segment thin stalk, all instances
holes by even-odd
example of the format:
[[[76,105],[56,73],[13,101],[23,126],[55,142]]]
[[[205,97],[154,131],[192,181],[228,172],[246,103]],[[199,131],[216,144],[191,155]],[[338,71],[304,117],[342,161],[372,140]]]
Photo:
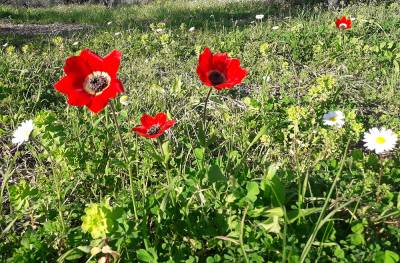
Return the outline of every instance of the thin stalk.
[[[381,183],[382,178],[384,171],[384,158],[381,154],[379,157],[379,166],[380,164],[379,172],[377,188],[377,192],[376,201],[379,202],[380,200],[380,188],[379,190]]]
[[[341,160],[340,167],[335,177],[327,196],[326,197],[322,210],[316,223],[313,231],[308,241],[305,246],[301,255],[300,262],[301,263],[305,261],[305,259],[309,252],[317,234],[320,227],[321,220],[322,220],[327,209],[329,204],[330,198],[341,174],[344,166],[345,160],[350,142],[350,140],[348,140],[344,153]]]
[[[341,42],[342,50],[344,47],[344,39],[345,37],[344,30],[341,30]]]
[[[247,212],[248,208],[247,206],[244,210],[243,215],[241,222],[240,229],[240,234],[239,239],[241,250],[242,252],[246,263],[249,263],[249,261],[246,253],[244,248],[243,241],[244,222]]]
[[[112,114],[112,119],[117,130],[118,137],[120,144],[123,155],[124,158],[128,166],[129,163],[129,160],[128,160],[124,145],[122,139],[120,128],[119,124],[116,117],[116,112],[114,106],[112,102],[110,102],[110,106]]]
[[[281,205],[281,207],[284,213],[284,229],[282,241],[283,248],[282,255],[282,263],[286,263],[287,259],[287,228],[287,224],[289,221],[287,215],[285,206]]]
[[[210,89],[206,97],[205,102],[203,113],[203,119],[202,117],[203,121],[204,133],[206,132],[206,114],[208,102],[210,96],[213,88],[210,88]]]
[[[129,178],[131,196],[135,219],[138,220],[136,205],[134,194],[134,182],[132,174],[132,169],[127,156],[124,145],[122,139],[120,128],[118,121],[116,117],[116,112],[114,106],[112,102],[110,102],[110,106],[112,114],[112,119],[117,130],[117,132],[121,148],[127,167]]]
[[[18,151],[18,147],[17,149],[14,154],[14,155],[10,161],[9,161],[7,169],[3,176],[2,180],[3,180],[0,190],[0,214],[2,214],[3,206],[3,194],[5,189],[8,185],[8,182],[11,177],[13,173],[13,168],[16,162]]]

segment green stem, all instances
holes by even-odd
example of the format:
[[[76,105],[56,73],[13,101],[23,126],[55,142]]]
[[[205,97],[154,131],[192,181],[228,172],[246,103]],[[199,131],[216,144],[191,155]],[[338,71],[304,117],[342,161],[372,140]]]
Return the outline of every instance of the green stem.
[[[206,97],[205,102],[203,113],[203,119],[202,117],[203,121],[204,133],[206,132],[206,115],[207,107],[209,99],[210,96],[213,88],[210,88],[210,89]]]
[[[341,30],[341,40],[342,44],[341,42],[342,46],[342,50],[344,47],[344,40],[345,42],[344,38],[345,38],[344,30]]]
[[[122,139],[120,128],[119,124],[117,120],[116,113],[114,106],[112,102],[110,102],[110,104],[112,115],[112,119],[117,130],[118,137],[120,144],[123,155],[124,158],[128,166],[129,163],[129,160],[128,160],[124,145]]]
[[[348,149],[350,142],[350,140],[348,140],[346,147],[343,154],[338,172],[337,172],[333,182],[327,196],[326,197],[322,210],[316,223],[313,231],[301,254],[300,263],[303,263],[311,248],[312,244],[314,241],[320,227],[320,224],[328,207],[329,201],[335,187],[342,172],[347,154]]]
[[[243,215],[241,222],[240,229],[240,234],[239,239],[241,250],[242,252],[246,263],[249,263],[249,261],[246,253],[244,247],[243,240],[244,224],[245,219],[247,212],[248,208],[247,206],[244,210]]]
[[[17,157],[18,153],[18,147],[11,160],[11,157],[6,171],[3,175],[2,181],[3,180],[0,190],[0,215],[2,215],[3,205],[3,194],[5,189],[8,185],[8,182],[11,177],[13,173],[13,168],[16,162]]]
[[[138,220],[136,205],[134,194],[134,182],[132,174],[132,169],[127,156],[124,145],[122,139],[120,128],[116,115],[116,112],[114,106],[112,102],[110,102],[110,106],[112,114],[112,118],[115,126],[116,127],[119,140],[121,148],[127,167],[129,178],[130,187],[131,193],[132,204],[133,206],[135,219]]]

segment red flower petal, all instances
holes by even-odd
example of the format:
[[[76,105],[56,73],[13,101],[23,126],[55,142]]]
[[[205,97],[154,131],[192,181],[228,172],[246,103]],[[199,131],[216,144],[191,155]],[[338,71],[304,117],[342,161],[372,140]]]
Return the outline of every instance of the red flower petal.
[[[109,100],[115,98],[120,93],[124,91],[123,85],[116,77],[121,58],[121,52],[114,50],[103,59],[103,58],[88,49],[84,49],[79,56],[73,56],[67,59],[65,63],[64,70],[67,76],[64,77],[53,86],[62,93],[67,95],[69,104],[75,106],[81,106],[86,105],[92,111],[96,113],[100,111],[108,104]],[[109,87],[95,95],[93,91],[89,94],[87,90],[84,89],[84,82],[89,75],[97,71],[106,72],[111,78]],[[98,76],[99,74],[94,75]]]
[[[91,102],[92,96],[84,91],[81,87],[77,86],[76,85],[73,81],[73,79],[68,76],[66,76],[57,82],[54,86],[57,90],[64,94],[67,94],[68,98],[68,104],[75,106],[82,106],[86,105]]]
[[[148,138],[156,138],[160,136],[167,130],[172,127],[175,123],[175,121],[173,120],[167,120],[167,116],[166,114],[162,112],[163,113],[159,113],[154,117],[153,117],[147,114],[143,114],[141,118],[141,125],[135,127],[131,130],[142,136]],[[149,129],[156,124],[160,125],[159,126],[159,130],[157,130],[157,133],[153,134],[149,134]]]
[[[165,123],[167,119],[167,115],[166,114],[162,112],[163,113],[159,113],[155,116],[154,120],[155,118],[156,123],[160,124],[164,124]]]
[[[147,130],[147,128],[143,126],[137,126],[136,128],[135,126],[132,130],[138,133],[143,136],[146,134]]]
[[[83,91],[79,91],[76,90],[72,91],[68,94],[68,98],[67,102],[69,105],[76,106],[84,106],[90,104],[92,100],[92,96],[87,93]]]
[[[205,85],[213,87],[219,90],[223,88],[230,88],[237,84],[239,84],[247,74],[247,70],[241,68],[239,59],[232,59],[225,53],[218,53],[213,55],[209,49],[206,47],[199,57],[199,63],[197,69],[197,73],[200,79],[203,83]],[[210,77],[210,73],[214,77],[218,78],[211,81]],[[217,76],[213,74],[216,72],[224,76],[217,75]]]
[[[149,128],[154,124],[157,123],[155,119],[151,116],[147,114],[144,114],[141,118],[141,122],[144,127]]]
[[[119,93],[123,92],[123,88],[121,83],[117,80],[115,80],[110,83],[110,86],[106,89],[100,94],[92,97],[92,100],[88,107],[91,111],[97,113],[103,109],[104,109],[107,104],[108,104],[109,100],[115,98]]]
[[[208,78],[208,74],[210,70],[212,67],[212,54],[209,48],[205,48],[203,52],[200,54],[199,59],[199,63],[197,69],[197,73],[200,79],[204,84],[208,86],[212,86],[212,84]]]
[[[101,57],[90,50],[88,49],[84,49],[80,54],[80,56],[86,63],[89,68],[90,68],[91,72],[100,71],[105,71],[103,60]]]
[[[105,63],[106,69],[106,70],[111,77],[111,78],[115,78],[119,68],[121,59],[122,58],[122,54],[121,52],[117,50],[114,50],[106,56],[104,57],[103,62]]]
[[[65,71],[66,75],[74,78],[79,81],[83,81],[86,77],[88,75],[92,72],[90,68],[87,63],[78,56],[72,56],[66,60],[64,68],[64,73]]]
[[[176,120],[171,120],[167,121],[162,125],[160,129],[162,130],[162,133],[169,129],[173,126],[174,126],[176,122],[174,121]]]

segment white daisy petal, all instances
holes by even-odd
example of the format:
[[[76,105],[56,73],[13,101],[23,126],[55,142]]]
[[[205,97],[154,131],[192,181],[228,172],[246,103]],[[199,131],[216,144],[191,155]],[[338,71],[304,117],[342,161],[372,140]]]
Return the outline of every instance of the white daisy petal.
[[[23,143],[29,140],[29,137],[34,128],[34,125],[32,120],[29,120],[22,122],[18,128],[14,131],[12,141],[13,144],[17,144],[19,146]]]
[[[345,124],[345,117],[342,111],[331,111],[326,113],[323,116],[323,124],[328,126],[332,126],[340,128]]]
[[[377,129],[379,128],[375,127],[369,130],[369,131],[364,133],[364,137],[362,141],[365,143],[364,145],[368,150],[375,151],[375,153],[380,154],[388,152],[394,149],[396,145],[397,141],[397,136],[393,131],[389,129],[383,128]]]

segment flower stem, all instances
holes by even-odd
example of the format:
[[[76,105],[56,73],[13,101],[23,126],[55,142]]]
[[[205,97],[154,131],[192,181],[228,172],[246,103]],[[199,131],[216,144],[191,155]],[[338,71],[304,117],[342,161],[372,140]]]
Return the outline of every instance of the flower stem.
[[[203,124],[204,134],[206,131],[206,114],[208,102],[210,96],[212,91],[212,89],[211,87],[206,97],[205,102],[203,113]]]
[[[242,218],[240,228],[240,233],[239,237],[240,247],[244,257],[246,263],[250,263],[249,262],[244,246],[243,241],[244,223],[245,218],[248,210],[248,206],[244,209]]]
[[[132,172],[131,166],[129,162],[122,139],[120,128],[118,121],[117,121],[115,108],[112,102],[110,102],[110,106],[112,114],[112,119],[117,130],[117,132],[121,148],[127,167],[129,178],[130,187],[131,192],[131,196],[134,212],[135,219],[138,220],[138,218],[136,208],[136,204],[134,194],[134,186]]]
[[[123,155],[124,158],[127,164],[128,166],[129,164],[129,163],[125,149],[124,145],[123,144],[120,128],[118,121],[117,121],[115,108],[112,102],[110,102],[110,104],[112,115],[112,119],[117,130],[118,137],[120,144]]]
[[[345,37],[344,30],[341,30],[341,40],[342,44],[341,42],[342,50],[344,47],[344,39]]]
[[[379,174],[377,188],[377,192],[376,201],[380,203],[381,195],[380,189],[382,177],[384,172],[384,162],[385,158],[381,155],[379,157]]]

